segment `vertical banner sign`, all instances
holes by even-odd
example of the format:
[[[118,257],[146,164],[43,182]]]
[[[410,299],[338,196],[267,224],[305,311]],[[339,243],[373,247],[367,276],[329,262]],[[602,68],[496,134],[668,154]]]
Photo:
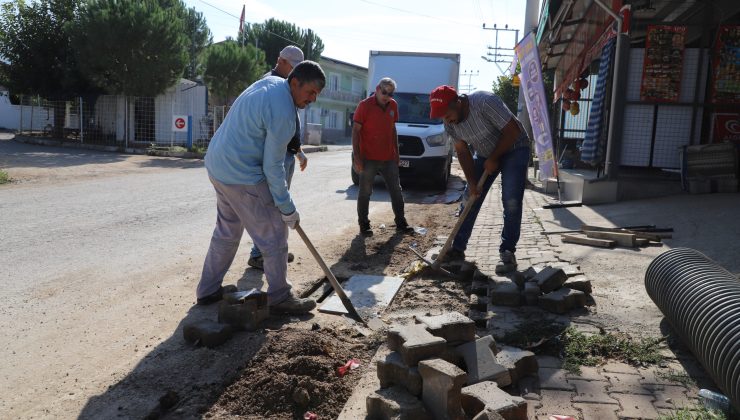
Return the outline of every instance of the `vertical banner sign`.
[[[740,25],[719,26],[713,53],[712,86],[712,92],[711,99],[713,103],[720,104],[736,104],[740,103]]]
[[[552,135],[550,126],[547,99],[543,82],[539,55],[536,47],[534,33],[529,33],[515,48],[516,53],[521,67],[520,81],[531,123],[535,144],[535,151],[539,159],[540,181],[556,175],[557,171],[554,159]]]
[[[650,25],[647,29],[646,42],[641,89],[641,101],[677,102],[679,98],[683,65],[683,58],[687,26],[672,26]]]

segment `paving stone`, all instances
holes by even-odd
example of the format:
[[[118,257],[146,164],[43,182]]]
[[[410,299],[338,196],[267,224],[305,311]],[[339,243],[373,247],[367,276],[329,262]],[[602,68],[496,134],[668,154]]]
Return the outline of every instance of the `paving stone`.
[[[474,417],[473,416],[473,420],[506,420],[502,416],[492,409],[488,408],[484,408],[484,410],[479,413]]]
[[[475,276],[475,272],[477,268],[475,263],[467,261],[464,261],[461,266],[458,275],[459,280],[466,281],[472,281]]]
[[[521,272],[527,281],[534,279],[538,272],[534,267],[530,267],[528,268],[522,272]]]
[[[574,403],[573,406],[580,410],[582,418],[585,420],[617,420],[618,418],[616,411],[620,408],[616,405],[608,404],[582,403]]]
[[[530,375],[536,375],[538,372],[538,366],[536,357],[532,352],[518,348],[509,346],[499,346],[498,352],[496,352],[496,361],[501,365],[508,369],[510,374],[512,383],[517,383],[520,378]]]
[[[423,386],[422,397],[425,406],[435,419],[458,419],[463,417],[461,402],[461,390],[467,376],[463,370],[441,359],[432,359],[419,362],[419,371],[422,377],[422,382]]]
[[[196,343],[211,348],[219,346],[230,339],[233,333],[233,329],[230,325],[222,324],[209,320],[200,320],[186,325],[182,328],[185,341],[192,343]]]
[[[489,277],[478,269],[476,269],[474,273],[473,280],[476,281],[480,281],[487,282],[489,279]]]
[[[547,266],[537,273],[537,274],[534,278],[543,293],[548,293],[561,287],[568,278],[565,272],[561,269]]]
[[[622,409],[617,414],[621,417],[651,419],[655,419],[659,417],[659,415],[652,403],[654,399],[652,396],[628,394],[614,394],[614,396],[619,402]]]
[[[681,383],[669,380],[670,375],[687,375],[685,371],[681,370],[676,370],[669,368],[661,368],[653,366],[647,368],[637,368],[641,378],[640,382],[644,384],[680,385]]]
[[[510,374],[507,368],[498,363],[495,355],[496,345],[495,340],[489,335],[472,342],[462,345],[457,348],[458,352],[462,355],[466,366],[468,384],[474,384],[483,381],[494,381],[500,386],[506,386],[512,383]]]
[[[570,277],[581,275],[584,273],[581,270],[580,266],[572,264],[568,262],[564,262],[556,262],[549,265],[555,268],[560,268]]]
[[[539,367],[538,374],[540,381],[540,386],[542,389],[557,390],[565,390],[569,391],[574,390],[574,386],[567,381],[565,375],[566,375],[566,371],[562,369],[545,368]]]
[[[540,307],[548,311],[559,314],[563,314],[567,313],[572,309],[585,306],[586,304],[586,296],[583,292],[566,288],[561,288],[552,292],[551,292],[538,297],[538,303]]]
[[[468,313],[468,317],[473,320],[477,328],[481,328],[482,329],[486,328],[487,322],[491,317],[487,310],[481,311],[471,309]]]
[[[469,305],[471,310],[482,311],[486,311],[487,307],[491,300],[486,296],[482,296],[475,294],[471,294],[469,298]]]
[[[629,374],[638,375],[640,374],[637,368],[622,362],[610,361],[601,367],[603,372],[614,373]]]
[[[644,395],[652,395],[656,389],[660,389],[664,385],[654,384],[642,384],[640,375],[635,375],[620,373],[608,373],[608,372],[603,375],[609,379],[610,384],[607,390],[610,393],[624,393]]]
[[[389,353],[382,359],[377,361],[377,375],[379,379],[381,388],[387,388],[396,385],[401,386],[411,394],[417,396],[421,395],[422,389],[422,380],[417,367],[410,367],[403,363],[400,353],[394,351]]]
[[[573,393],[567,391],[551,390],[542,389],[541,394],[540,407],[536,409],[537,418],[543,417],[542,418],[547,419],[553,415],[566,415],[577,416],[576,410],[572,405],[571,400]]]
[[[472,280],[470,287],[470,293],[471,293],[483,296],[487,296],[489,291],[489,281],[487,278],[484,280]]]
[[[378,390],[371,394],[366,398],[367,418],[372,419],[414,420],[419,419],[421,420],[432,419],[426,410],[421,400],[410,394],[402,388],[398,387],[393,387]]]
[[[497,413],[503,418],[507,420],[527,420],[527,404],[525,400],[519,397],[513,396],[502,390],[493,382],[489,381],[485,381],[473,385],[467,386],[462,389],[462,395],[461,402],[466,415],[471,417],[484,410],[489,409]]]
[[[538,299],[541,294],[541,291],[538,285],[534,282],[527,282],[524,286],[524,298],[527,305],[533,305],[533,306],[538,304]]]
[[[249,296],[245,297],[233,296],[233,300],[225,298],[219,305],[218,318],[219,323],[231,325],[234,329],[239,330],[253,331],[259,328],[260,323],[269,317],[270,313],[267,303],[267,295],[263,293],[259,296]]]
[[[562,368],[563,364],[563,360],[557,357],[546,355],[537,355],[536,357],[538,364],[539,368],[553,368],[557,369]]]
[[[511,281],[515,284],[516,284],[519,289],[522,290],[524,289],[524,286],[527,281],[526,277],[520,272],[517,271],[513,272],[509,275]]]
[[[583,292],[587,294],[592,294],[592,285],[590,280],[586,280],[584,276],[578,276],[584,278],[582,279],[572,278],[567,281],[563,286],[574,290],[578,290]]]
[[[458,312],[450,312],[436,316],[416,316],[417,321],[425,325],[428,331],[435,336],[440,337],[451,343],[459,341],[462,342],[469,342],[475,340],[475,325],[474,321]]]
[[[670,409],[676,409],[693,406],[696,402],[687,396],[686,389],[682,386],[661,385],[662,389],[658,389],[654,390],[655,401],[653,405],[657,408]]]
[[[506,306],[521,306],[521,296],[520,291],[516,284],[510,282],[506,283],[500,283],[490,288],[490,299],[492,304]]]
[[[464,359],[462,355],[456,348],[463,344],[452,345],[448,344],[445,349],[439,357],[440,358],[463,369],[465,365]]]
[[[608,383],[599,381],[570,380],[568,381],[576,387],[576,395],[573,399],[573,402],[586,403],[617,404],[617,401],[608,395],[607,395],[606,390]]]
[[[597,370],[599,369],[595,367],[585,366],[581,366],[579,374],[574,373],[570,373],[570,372],[566,374],[566,379],[571,380],[603,381],[605,382],[609,380]]]
[[[432,335],[423,324],[412,324],[410,325],[397,325],[390,328],[387,334],[387,344],[391,351],[397,351],[401,354],[403,362],[409,366],[416,366],[420,360],[437,357],[445,350],[446,344],[445,339]]]
[[[541,404],[539,400],[526,400],[527,406],[527,418],[530,419],[536,419],[536,411],[540,406],[541,408]]]

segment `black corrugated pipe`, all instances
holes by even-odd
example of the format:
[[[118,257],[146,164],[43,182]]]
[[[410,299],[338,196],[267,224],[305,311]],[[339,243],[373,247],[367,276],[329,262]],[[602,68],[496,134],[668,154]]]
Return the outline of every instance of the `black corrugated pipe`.
[[[698,251],[686,248],[678,248],[667,251],[655,258],[647,269],[645,277],[645,286],[649,295],[684,342],[690,349],[726,396],[731,400],[734,407],[740,411],[740,281],[731,273]]]

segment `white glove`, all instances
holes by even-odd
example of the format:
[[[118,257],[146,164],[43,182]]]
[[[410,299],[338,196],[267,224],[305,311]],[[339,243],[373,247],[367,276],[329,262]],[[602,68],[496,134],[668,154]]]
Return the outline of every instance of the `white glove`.
[[[300,220],[300,216],[297,210],[287,215],[285,214],[281,215],[282,219],[287,226],[292,229],[296,229],[295,228],[298,224]]]

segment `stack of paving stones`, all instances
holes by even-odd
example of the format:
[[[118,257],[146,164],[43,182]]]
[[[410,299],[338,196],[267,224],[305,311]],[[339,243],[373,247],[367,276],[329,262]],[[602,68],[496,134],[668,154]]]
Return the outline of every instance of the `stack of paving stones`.
[[[269,310],[266,293],[253,289],[246,291],[237,291],[234,286],[231,292],[223,294],[223,299],[219,306],[218,317],[218,323],[211,320],[199,320],[184,326],[183,333],[185,341],[197,345],[201,345],[211,348],[219,346],[229,340],[233,335],[233,331],[253,331],[259,328],[260,323],[269,317]]]
[[[377,363],[377,373],[381,388],[368,396],[366,402],[368,419],[493,419],[520,420],[527,419],[527,402],[522,397],[511,395],[512,390],[516,392],[518,380],[536,375],[538,368],[537,361],[533,353],[516,348],[503,346],[499,348],[492,336],[476,338],[476,326],[473,320],[457,312],[452,312],[437,316],[417,316],[413,324],[391,326],[387,334],[387,346],[392,351]]]

